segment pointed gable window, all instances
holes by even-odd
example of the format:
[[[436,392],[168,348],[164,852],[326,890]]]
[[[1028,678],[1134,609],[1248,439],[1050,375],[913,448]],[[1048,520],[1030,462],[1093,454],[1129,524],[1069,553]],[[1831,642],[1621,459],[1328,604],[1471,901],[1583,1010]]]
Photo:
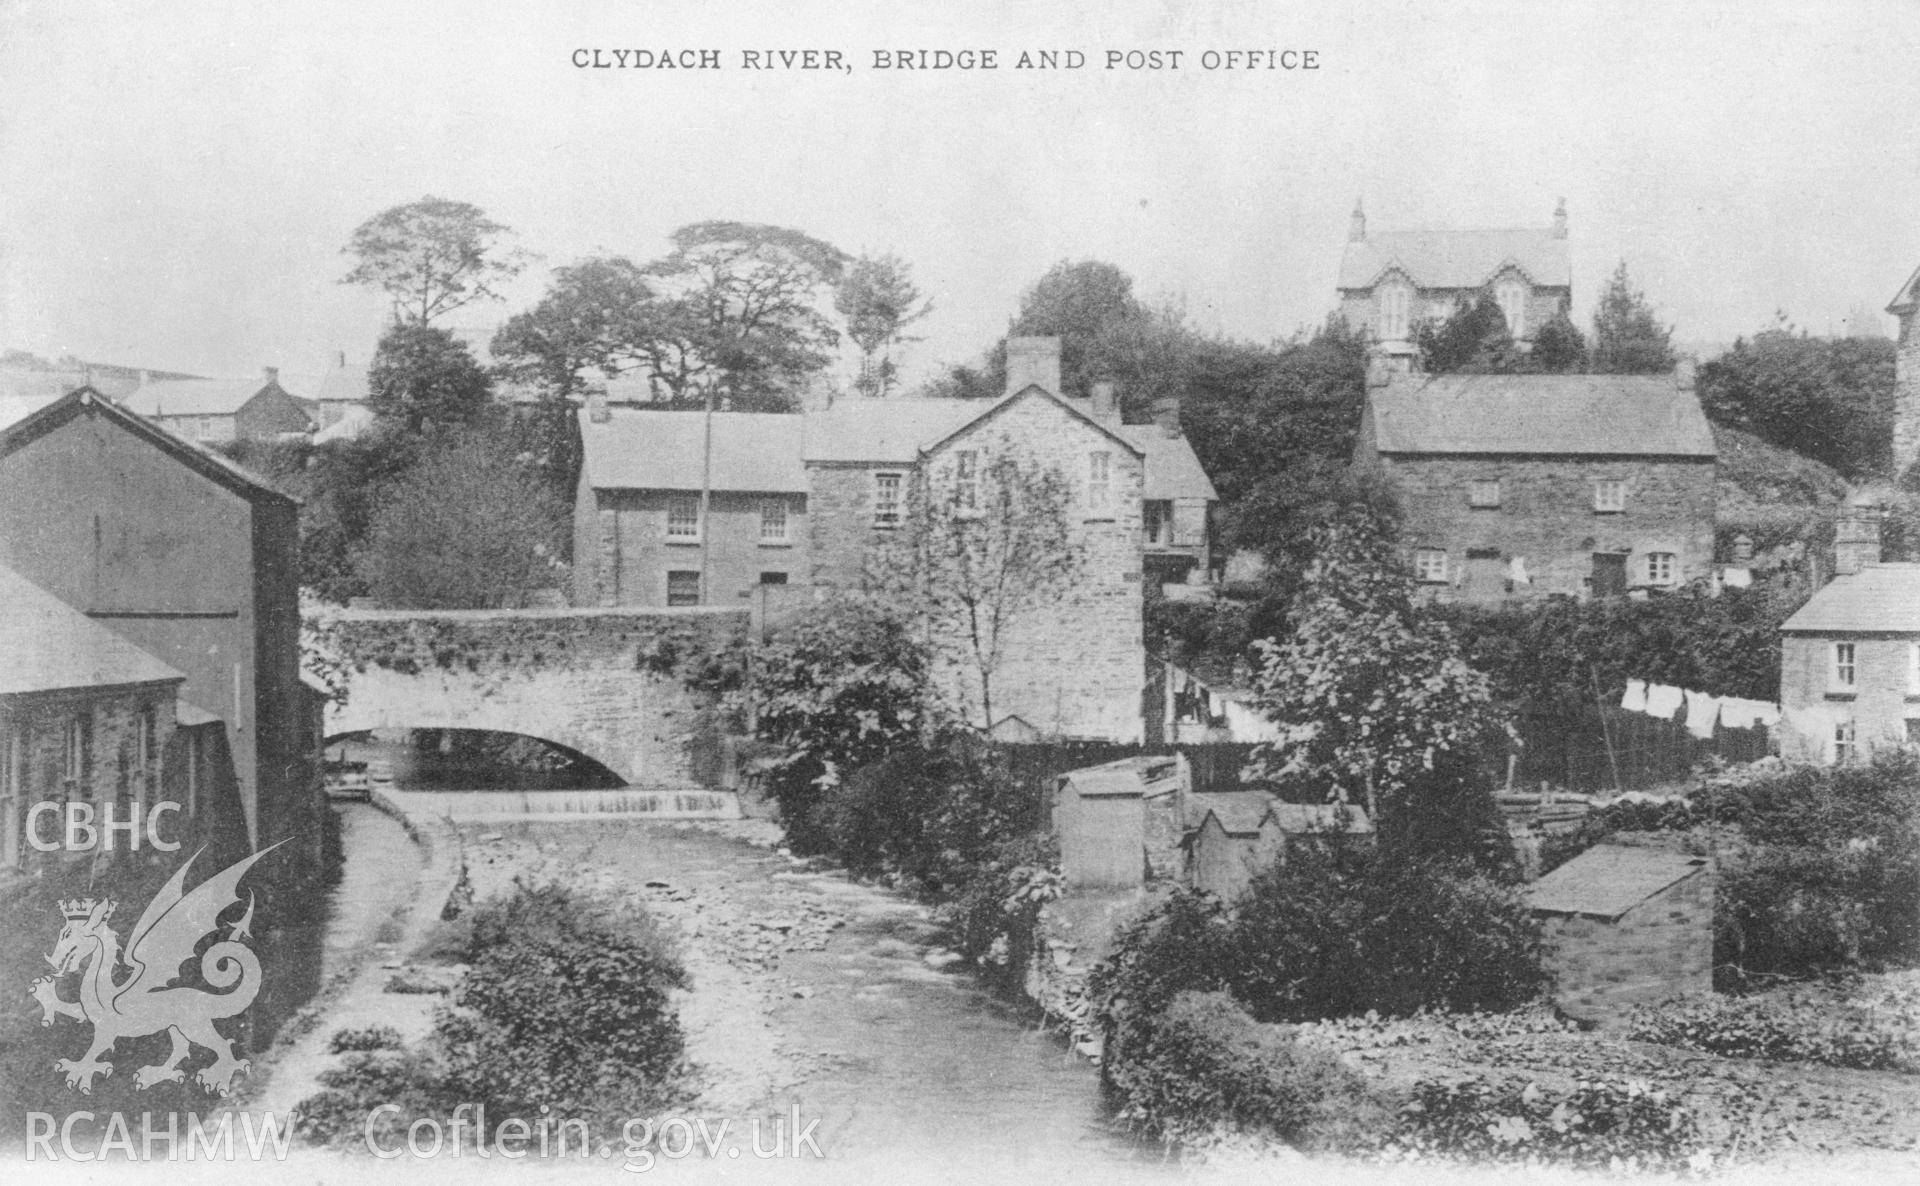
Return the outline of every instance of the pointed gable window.
[[[1526,305],[1528,293],[1527,286],[1517,278],[1509,276],[1498,283],[1495,292],[1495,299],[1505,318],[1508,331],[1515,338],[1523,337],[1526,329]]]
[[[1407,339],[1411,298],[1410,286],[1402,279],[1396,276],[1383,283],[1378,292],[1379,315],[1378,322],[1379,338],[1384,341],[1397,341]]]

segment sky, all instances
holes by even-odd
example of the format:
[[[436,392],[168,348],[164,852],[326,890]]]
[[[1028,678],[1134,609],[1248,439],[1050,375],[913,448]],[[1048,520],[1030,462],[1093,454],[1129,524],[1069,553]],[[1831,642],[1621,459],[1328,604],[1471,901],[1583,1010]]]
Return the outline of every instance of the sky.
[[[126,365],[235,377],[278,365],[299,394],[341,353],[364,362],[387,314],[383,297],[339,283],[352,229],[379,210],[430,194],[476,203],[540,258],[497,303],[453,318],[480,330],[537,301],[551,268],[596,253],[656,258],[674,227],[712,218],[793,226],[846,249],[900,254],[935,307],[905,359],[909,381],[979,357],[1004,330],[1023,290],[1061,259],[1106,259],[1131,273],[1141,296],[1179,301],[1197,327],[1259,342],[1290,336],[1325,319],[1353,202],[1363,197],[1371,229],[1543,225],[1566,198],[1579,323],[1621,259],[1683,342],[1727,342],[1771,325],[1777,310],[1816,333],[1840,329],[1855,308],[1881,309],[1919,262],[1920,5],[1907,0],[1644,4],[1375,3],[1131,0],[1091,4],[618,0],[468,3],[0,0],[0,345]],[[718,70],[577,69],[577,49],[720,50]],[[997,50],[998,70],[901,71],[874,68],[874,50]],[[1205,70],[1202,54],[1231,49],[1315,51],[1317,70]],[[744,50],[838,49],[851,71],[746,71]],[[1021,50],[1082,51],[1080,70],[1014,70]],[[1163,69],[1105,69],[1107,51],[1161,51]]]

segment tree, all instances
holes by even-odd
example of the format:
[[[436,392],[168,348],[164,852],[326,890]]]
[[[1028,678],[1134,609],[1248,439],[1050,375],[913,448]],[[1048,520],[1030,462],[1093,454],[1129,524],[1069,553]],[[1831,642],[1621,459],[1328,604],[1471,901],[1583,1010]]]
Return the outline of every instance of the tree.
[[[1509,332],[1505,315],[1491,291],[1483,289],[1471,299],[1461,298],[1452,313],[1445,320],[1424,322],[1417,328],[1416,336],[1423,369],[1430,373],[1512,373],[1531,369]]]
[[[1026,291],[1009,331],[1012,336],[1058,336],[1061,340],[1062,394],[1085,396],[1094,380],[1131,378],[1113,373],[1115,347],[1124,345],[1130,332],[1137,330],[1153,315],[1133,294],[1133,278],[1114,264],[1096,260],[1062,261],[1053,267]],[[1004,378],[1004,353],[995,369]]]
[[[478,207],[462,202],[428,196],[417,201],[390,208],[364,222],[353,233],[343,252],[357,261],[341,282],[379,289],[390,297],[395,322],[422,325],[475,301],[501,299],[495,286],[521,272],[529,256],[524,251],[503,249],[499,241],[511,231],[488,218]]]
[[[1749,431],[1766,441],[1816,459],[1853,478],[1889,477],[1894,396],[1894,344],[1886,339],[1812,337],[1794,327],[1782,313],[1771,328],[1736,342],[1730,351],[1700,366],[1697,385],[1705,412],[1716,422]]]
[[[382,335],[368,370],[369,406],[378,418],[417,436],[433,428],[467,423],[488,406],[493,391],[490,378],[465,345],[447,331],[419,322],[396,322]]]
[[[534,591],[562,584],[565,566],[558,560],[569,521],[568,508],[541,477],[530,458],[497,433],[472,428],[438,440],[407,473],[391,484],[373,518],[368,541],[358,560],[372,594],[389,607],[419,609],[513,608],[523,606]]]
[[[939,653],[960,656],[977,690],[978,728],[986,732],[996,723],[993,713],[994,678],[1022,621],[1036,609],[1059,601],[1083,566],[1083,549],[1072,529],[1073,486],[1058,469],[1035,458],[1011,437],[999,436],[968,443],[971,475],[961,473],[962,452],[950,450],[930,474],[921,476],[908,502],[902,531],[891,548],[877,549],[869,577],[870,588],[897,596],[918,610]]]
[[[1633,287],[1623,260],[1617,267],[1595,311],[1591,371],[1605,374],[1656,374],[1671,371],[1677,362],[1670,345],[1671,327],[1662,326],[1642,292]]]
[[[1415,618],[1411,581],[1400,569],[1387,541],[1361,519],[1348,517],[1314,529],[1315,558],[1308,567],[1289,638],[1257,641],[1256,697],[1261,710],[1280,727],[1281,737],[1254,750],[1248,777],[1271,782],[1290,797],[1364,803],[1381,831],[1383,844],[1430,848],[1445,838],[1484,861],[1498,852],[1486,833],[1494,817],[1481,766],[1512,735],[1483,675],[1466,664],[1446,627]],[[1436,822],[1468,820],[1473,826],[1444,838],[1429,834]]]
[[[845,320],[848,334],[862,352],[861,372],[854,385],[862,394],[887,396],[895,381],[895,368],[889,351],[907,340],[902,331],[930,314],[932,307],[911,281],[907,264],[891,253],[878,256],[862,255],[849,266],[835,291],[835,307]]]
[[[643,269],[660,296],[635,307],[626,345],[673,404],[693,407],[712,397],[721,408],[741,411],[790,411],[798,389],[829,362],[840,333],[820,309],[822,291],[840,281],[847,259],[841,250],[796,230],[759,224],[713,221],[682,226],[672,234],[673,251]]]
[[[1531,359],[1540,371],[1547,373],[1566,373],[1582,369],[1587,363],[1587,344],[1584,336],[1562,307],[1534,335]]]

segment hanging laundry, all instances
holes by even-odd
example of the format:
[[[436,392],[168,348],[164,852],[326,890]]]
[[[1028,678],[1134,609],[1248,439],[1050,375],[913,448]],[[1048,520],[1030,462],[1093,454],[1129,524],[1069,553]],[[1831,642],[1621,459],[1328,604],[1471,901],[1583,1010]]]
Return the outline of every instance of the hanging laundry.
[[[1507,579],[1515,584],[1528,585],[1532,583],[1526,567],[1525,558],[1517,556],[1509,560]]]
[[[1720,720],[1722,726],[1731,729],[1742,729],[1751,728],[1758,724],[1766,724],[1779,719],[1779,708],[1771,702],[1725,696],[1721,699]]]
[[[1724,587],[1733,588],[1743,588],[1750,587],[1752,582],[1750,569],[1743,567],[1728,567],[1722,571],[1722,583]]]
[[[1647,711],[1647,685],[1645,681],[1629,679],[1620,706],[1623,710],[1642,713]]]
[[[1714,735],[1714,727],[1719,715],[1720,703],[1717,698],[1704,693],[1689,690],[1684,693],[1687,707],[1686,725],[1690,734],[1697,738],[1710,740]]]
[[[1684,701],[1683,689],[1667,685],[1650,683],[1647,692],[1647,702],[1645,710],[1648,715],[1670,720],[1675,716]]]

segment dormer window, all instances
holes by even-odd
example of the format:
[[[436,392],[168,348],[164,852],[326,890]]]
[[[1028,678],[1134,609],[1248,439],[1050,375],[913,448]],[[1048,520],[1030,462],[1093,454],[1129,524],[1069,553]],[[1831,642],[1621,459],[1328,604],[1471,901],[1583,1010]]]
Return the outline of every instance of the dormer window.
[[[1379,312],[1378,329],[1382,341],[1399,341],[1407,338],[1411,295],[1408,285],[1403,281],[1395,279],[1383,285],[1378,292]]]
[[[1517,279],[1511,277],[1501,281],[1496,287],[1495,299],[1505,318],[1509,334],[1516,339],[1522,337],[1526,328],[1526,305],[1528,293],[1526,285]]]

